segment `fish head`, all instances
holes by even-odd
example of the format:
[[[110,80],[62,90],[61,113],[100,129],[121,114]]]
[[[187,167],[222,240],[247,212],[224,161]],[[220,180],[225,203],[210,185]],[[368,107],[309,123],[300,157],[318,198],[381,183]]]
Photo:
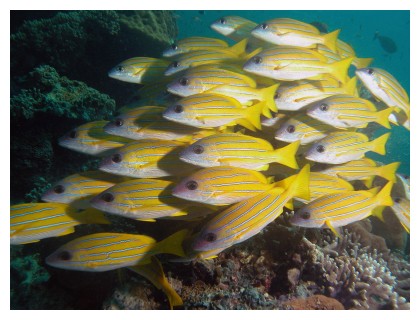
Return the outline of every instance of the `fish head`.
[[[219,156],[219,152],[218,154],[217,148],[214,148],[210,145],[205,143],[206,137],[192,144],[180,153],[179,157],[182,161],[203,167],[219,166],[221,164],[218,162]]]
[[[213,230],[209,227],[204,227],[195,237],[191,243],[191,249],[198,252],[214,250],[216,249],[229,247],[233,241],[233,237],[229,237],[225,234],[225,230],[221,229],[222,230]]]
[[[335,154],[329,145],[322,140],[313,143],[313,144],[307,152],[306,151],[305,157],[306,159],[311,160],[316,162],[327,163],[336,163],[336,158]]]
[[[70,270],[89,271],[85,265],[81,262],[80,251],[72,245],[77,239],[62,246],[54,252],[47,257],[45,261],[50,266],[62,269]]]
[[[273,43],[274,42],[275,43],[278,37],[278,33],[274,25],[269,23],[270,22],[263,22],[255,27],[251,32],[251,35],[259,39]]]
[[[338,119],[338,115],[332,103],[330,103],[330,99],[326,98],[315,102],[309,105],[306,111],[307,115],[315,119],[330,125],[336,125],[337,119]]]
[[[203,203],[212,204],[212,196],[214,192],[209,184],[204,181],[206,180],[201,179],[199,175],[194,174],[184,179],[179,183],[178,183],[172,191],[172,195],[182,199]]]
[[[186,53],[187,51],[181,47],[176,43],[174,43],[169,46],[171,47],[166,48],[163,53],[163,57],[171,57],[179,54]]]
[[[90,205],[94,208],[110,213],[118,214],[126,212],[124,209],[128,209],[128,207],[123,207],[119,205],[123,200],[119,198],[121,193],[114,192],[114,188],[111,187],[97,195],[90,200]]]
[[[312,228],[321,228],[324,222],[319,223],[315,222],[318,221],[312,216],[314,216],[313,212],[311,212],[309,205],[306,205],[295,212],[293,216],[288,220],[292,225],[301,227]]]
[[[75,190],[70,190],[71,186],[72,185],[68,182],[62,181],[57,182],[54,186],[50,188],[42,195],[41,200],[45,202],[69,203],[72,201],[73,197],[72,196],[74,192],[75,194]],[[68,193],[71,192],[71,194]]]
[[[110,173],[120,175],[133,176],[132,170],[131,170],[129,165],[127,164],[130,162],[126,154],[117,150],[114,153],[108,156],[103,158],[99,165],[99,170]]]
[[[198,93],[196,87],[196,86],[193,82],[193,80],[185,74],[183,76],[176,79],[168,84],[167,89],[169,93],[175,94],[179,96],[184,97],[192,95]]]
[[[299,130],[299,122],[292,118],[280,126],[280,128],[276,131],[275,135],[275,139],[278,140],[291,143],[299,140],[302,138],[302,134]]]
[[[168,66],[164,73],[165,76],[169,76],[184,70],[188,69],[190,67],[186,63],[181,60],[177,61],[174,61],[170,64]]]
[[[108,76],[111,78],[126,82],[133,83],[140,83],[141,75],[140,73],[139,75],[138,69],[137,69],[132,66],[121,63],[114,67],[108,72]]]
[[[270,75],[270,74],[272,70],[266,65],[265,60],[266,57],[264,56],[263,52],[261,52],[256,55],[252,57],[244,64],[243,69],[245,71],[259,75],[264,76]]]
[[[229,17],[221,17],[212,23],[210,26],[211,29],[225,36],[229,36],[230,35],[236,31],[235,25],[230,21]]]
[[[380,85],[381,81],[380,77],[376,71],[376,69],[371,67],[367,67],[369,68],[365,68],[357,69],[355,72],[356,75],[371,92],[375,94],[376,91],[381,90],[381,89]]]
[[[82,134],[84,134],[77,128],[74,129],[68,132],[63,136],[58,139],[58,143],[60,146],[76,151],[83,152],[87,151],[83,144],[80,143],[80,139],[82,138]]]
[[[138,134],[136,135],[131,128],[135,125],[133,120],[136,120],[131,117],[125,114],[120,114],[120,115],[116,117],[113,121],[108,122],[103,128],[106,133],[113,135],[129,138],[134,139],[138,139]]]

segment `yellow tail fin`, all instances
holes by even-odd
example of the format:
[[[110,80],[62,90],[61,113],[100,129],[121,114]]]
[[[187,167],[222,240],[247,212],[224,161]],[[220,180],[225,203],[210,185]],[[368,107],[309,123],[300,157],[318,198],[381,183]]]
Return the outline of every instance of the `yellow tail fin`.
[[[387,108],[385,109],[380,111],[376,113],[376,118],[375,122],[385,127],[386,128],[390,129],[391,127],[389,122],[389,118],[390,114],[394,111],[394,108]]]
[[[301,199],[308,200],[309,202],[310,198],[309,181],[310,169],[310,165],[306,164],[296,176],[295,174],[295,178],[288,188],[287,191],[289,194],[290,198],[295,197]]]
[[[348,70],[350,66],[353,59],[354,58],[350,57],[343,60],[329,64],[330,68],[330,73],[338,80],[342,83],[346,83],[348,75]]]
[[[391,133],[387,133],[372,141],[371,142],[372,149],[370,150],[372,151],[379,154],[384,155],[386,154],[386,150],[385,147],[387,141]]]
[[[324,45],[328,47],[330,49],[335,52],[337,52],[336,47],[337,39],[339,34],[341,30],[339,29],[327,34],[326,34],[323,36],[324,40]]]
[[[243,60],[247,61],[248,60],[259,53],[264,49],[260,48],[257,48],[257,49],[248,54],[243,57]]]
[[[238,57],[246,53],[246,47],[248,40],[249,39],[244,39],[242,40],[231,47],[229,48],[229,52],[230,51],[237,55]]]
[[[378,175],[386,179],[395,183],[396,181],[396,174],[395,176],[396,171],[400,165],[400,162],[395,162],[378,168],[379,170]]]
[[[278,111],[278,109],[276,105],[274,100],[274,96],[280,84],[276,84],[269,87],[262,89],[261,90],[261,95],[263,100],[271,111],[276,112]]]
[[[393,201],[390,195],[393,186],[393,182],[391,181],[390,181],[376,194],[375,198],[377,206],[391,206],[393,205]]]
[[[373,58],[362,58],[354,57],[353,63],[356,68],[358,69],[365,68],[371,64],[373,60]]]
[[[265,104],[264,102],[260,102],[246,109],[245,117],[253,126],[259,130],[261,130],[261,121],[260,117]]]
[[[372,215],[376,217],[382,221],[383,222],[385,222],[383,215],[383,211],[385,207],[386,206],[381,206],[374,208],[372,211]]]
[[[358,77],[354,76],[348,82],[344,84],[343,88],[344,88],[347,94],[351,95],[355,95],[357,88],[356,89],[357,83],[357,78]]]
[[[188,233],[188,229],[184,229],[182,230],[177,232],[168,237],[161,241],[157,244],[155,250],[159,253],[168,253],[176,255],[183,257],[187,256],[186,255],[183,248],[183,242]]]
[[[274,150],[274,152],[276,155],[277,159],[276,161],[291,168],[298,169],[299,167],[296,161],[296,153],[300,145],[300,141],[296,141],[292,143],[291,143],[285,147]]]

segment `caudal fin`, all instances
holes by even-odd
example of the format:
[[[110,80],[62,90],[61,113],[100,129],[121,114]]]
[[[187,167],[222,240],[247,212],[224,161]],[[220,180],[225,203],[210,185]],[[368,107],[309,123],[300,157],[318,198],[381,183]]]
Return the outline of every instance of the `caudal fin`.
[[[290,184],[287,190],[288,194],[289,194],[290,198],[297,198],[306,200],[310,200],[309,180],[310,172],[310,165],[306,164],[297,175],[296,175],[294,180]]]
[[[291,143],[285,147],[274,150],[274,152],[276,156],[276,161],[279,163],[287,166],[294,169],[298,169],[299,167],[296,161],[296,153],[300,145],[300,141],[296,141],[292,143]]]
[[[393,201],[390,194],[393,186],[393,182],[391,181],[390,181],[376,194],[375,198],[376,202],[375,200],[377,206],[391,206],[393,205]]]
[[[389,117],[394,110],[394,108],[387,108],[385,109],[380,111],[376,113],[376,117],[375,122],[389,129],[391,128],[389,121]]]
[[[231,47],[229,48],[229,52],[230,51],[237,55],[238,57],[245,54],[246,52],[246,47],[248,40],[249,39],[244,39],[242,40]]]
[[[378,168],[379,170],[378,175],[386,179],[395,183],[396,181],[396,171],[400,165],[400,162],[395,162]]]
[[[261,119],[260,119],[262,111],[265,105],[265,102],[259,102],[259,103],[247,108],[245,112],[245,119],[249,121],[253,126],[259,130],[261,130]]]
[[[354,96],[356,93],[357,87],[356,89],[357,83],[357,78],[358,77],[354,76],[348,82],[343,85],[343,87],[345,90],[347,94],[352,95]]]
[[[374,58],[361,58],[355,57],[352,64],[358,69],[365,68],[369,66],[372,63],[373,59]]]
[[[336,47],[337,39],[339,34],[341,30],[339,29],[324,35],[324,45],[328,47],[330,49],[335,52],[337,52]]]
[[[350,57],[343,60],[333,63],[329,64],[330,68],[330,73],[338,80],[342,83],[346,83],[348,75],[348,70],[352,62],[353,58],[354,57]]]
[[[271,111],[276,112],[278,111],[278,109],[276,105],[274,100],[274,96],[280,84],[276,84],[269,87],[262,89],[261,88],[261,92],[262,100],[265,101],[266,105]]]
[[[371,151],[372,151],[379,154],[384,155],[386,154],[386,151],[385,146],[388,139],[391,133],[387,133],[372,141],[371,142]]]
[[[177,232],[166,238],[158,243],[155,250],[160,253],[166,253],[173,254],[178,256],[185,257],[186,255],[183,248],[183,242],[187,235],[188,235],[188,231],[187,229],[183,229],[183,230]]]

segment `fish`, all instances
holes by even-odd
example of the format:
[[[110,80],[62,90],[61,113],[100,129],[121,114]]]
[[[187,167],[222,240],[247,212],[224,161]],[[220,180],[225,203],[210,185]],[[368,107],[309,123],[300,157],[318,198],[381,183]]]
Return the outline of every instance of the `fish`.
[[[326,137],[320,140],[314,142],[310,149],[306,153],[306,159],[317,162],[333,164],[341,164],[353,160],[357,160],[363,158],[366,152],[371,151],[382,155],[386,155],[385,145],[391,133],[386,133],[372,141],[369,141],[367,136],[361,133],[355,132],[346,132],[332,132]]]
[[[256,88],[257,85],[254,79],[243,74],[211,65],[205,65],[189,69],[179,77],[170,82],[167,87],[168,91],[179,96],[184,97],[204,92],[220,85],[226,85],[228,84],[232,86]]]
[[[162,265],[155,255],[150,257],[151,262],[145,265],[127,267],[131,270],[135,272],[149,280],[155,287],[163,291],[167,297],[170,307],[171,311],[174,306],[179,306],[183,305],[182,299],[170,284],[165,276]]]
[[[379,32],[375,32],[373,39],[374,40],[378,40],[382,48],[388,53],[394,54],[393,53],[397,52],[398,48],[394,40],[389,37],[380,35],[380,33]]]
[[[274,188],[243,201],[237,203],[231,206],[217,214],[208,222],[203,227],[196,237],[191,240],[191,249],[199,252],[231,247],[229,246],[245,241],[258,233],[265,227],[277,218],[283,211],[284,206],[295,197],[309,199],[309,165],[307,164],[299,173],[288,178],[284,185],[285,190]]]
[[[73,233],[75,231],[74,227],[81,224],[110,224],[101,211],[94,209],[80,210],[67,204],[57,203],[25,203],[11,206],[10,211],[10,245],[33,243],[46,238],[62,236]]]
[[[227,166],[220,166],[201,169],[185,178],[172,189],[172,194],[176,197],[187,200],[192,201],[219,206],[228,205],[247,199],[260,193],[268,190],[274,187],[274,184],[264,175],[256,171],[247,169]]]
[[[373,209],[384,206],[393,206],[393,201],[390,194],[394,182],[389,182],[377,193],[376,188],[369,190],[350,191],[328,194],[314,200],[297,211],[289,221],[292,225],[307,228],[330,228],[337,237],[342,237],[336,228],[345,226],[351,223],[362,220],[376,213]]]
[[[313,48],[318,44],[322,44],[334,51],[336,51],[336,43],[340,30],[336,30],[327,34],[321,35],[317,28],[309,24],[296,20],[288,18],[278,18],[269,20],[260,24],[253,29],[251,33],[254,37],[279,46],[289,46],[307,48]]]
[[[185,256],[182,243],[188,231],[184,229],[173,234],[159,242],[153,238],[145,235],[104,232],[91,234],[77,238],[63,245],[50,255],[45,260],[48,265],[61,269],[94,272],[102,272],[126,267],[146,265],[151,263],[151,257],[162,253],[166,253],[181,256]]]
[[[342,59],[338,52],[332,50],[326,46],[322,44],[318,44],[315,48],[311,49],[319,53],[325,57],[327,58],[327,63],[333,63],[342,60]]]
[[[114,79],[126,82],[132,83],[143,84],[147,84],[152,83],[158,81],[164,77],[164,73],[170,61],[156,58],[146,57],[135,57],[123,61],[109,71],[108,76]]]
[[[340,39],[338,39],[336,44],[339,55],[344,59],[349,57],[353,58],[352,65],[359,69],[360,68],[365,68],[369,66],[373,61],[373,58],[363,58],[357,57],[355,52],[352,46]]]
[[[172,195],[172,190],[174,187],[174,182],[156,179],[148,179],[144,178],[130,180],[117,184],[105,190],[93,198],[90,202],[92,207],[116,215],[132,219],[153,221],[155,219],[170,216],[180,216],[187,215],[191,207],[197,206],[195,202],[186,201]],[[202,216],[211,212],[205,208],[201,208]]]
[[[405,198],[397,197],[393,197],[393,205],[390,207],[395,214],[406,231],[408,233],[410,233],[410,200]]]
[[[410,200],[410,178],[409,176],[398,173],[396,175],[396,183],[394,187],[393,191],[395,191],[394,195],[400,197],[404,197]]]
[[[59,145],[68,149],[82,153],[95,156],[103,156],[112,153],[115,149],[123,146],[133,141],[130,139],[118,136],[111,135],[105,132],[102,128],[109,122],[104,120],[100,120],[98,121],[88,122],[68,132],[57,141]]]
[[[387,165],[378,166],[374,160],[367,158],[361,158],[363,159],[350,161],[340,165],[335,165],[318,172],[328,175],[339,177],[348,181],[354,181],[359,180],[363,181],[367,188],[371,188],[375,176],[379,176],[389,181],[396,182],[396,171],[400,165],[400,162],[394,162]]]
[[[339,85],[336,80],[329,78],[316,81],[304,80],[286,85],[280,85],[274,97],[274,101],[278,110],[293,111],[299,110],[314,102],[333,95],[340,94],[349,94],[354,96],[358,96],[356,86],[358,78],[354,77],[342,86]]]
[[[384,70],[379,68],[362,68],[355,71],[356,75],[362,82],[367,89],[378,99],[384,102],[389,107],[396,107],[398,112],[399,110],[405,114],[406,118],[401,124],[409,130],[409,125],[408,121],[410,116],[410,111],[409,98],[405,90],[401,85],[391,74]]]
[[[320,79],[325,74],[330,74],[343,84],[347,81],[347,72],[353,58],[348,58],[328,65],[326,57],[312,50],[303,48],[278,46],[272,48],[263,50],[252,57],[244,64],[243,69],[248,72],[259,75],[278,80],[289,81],[307,79]]]
[[[165,49],[163,53],[163,57],[170,57],[198,50],[210,50],[210,52],[212,48],[228,48],[228,44],[224,41],[219,39],[214,38],[200,37],[188,37],[179,40],[171,45],[170,47]]]
[[[108,122],[104,127],[104,131],[109,134],[128,138],[133,140],[150,139],[172,140],[183,141],[189,141],[194,133],[198,131],[197,129],[164,119],[162,115],[166,109],[165,107],[151,106],[143,106],[124,113],[117,116],[114,121]]]
[[[144,139],[129,144],[117,150],[110,156],[103,158],[99,166],[99,170],[113,174],[136,178],[155,178],[176,175],[191,172],[194,168],[179,160],[179,153],[186,145],[185,143],[153,139]]]
[[[244,107],[240,102],[233,98],[218,94],[210,93],[202,93],[183,98],[179,100],[173,105],[167,108],[167,110],[163,113],[163,117],[168,120],[173,121],[198,128],[218,128],[222,129],[228,126],[233,126],[238,124],[250,130],[254,131],[257,129],[261,130],[260,116],[263,111],[264,103],[259,103],[249,107]]]
[[[67,204],[71,204],[72,207],[79,209],[87,209],[90,205],[89,201],[94,196],[109,188],[117,183],[124,181],[124,177],[109,174],[99,171],[87,171],[68,176],[57,182],[50,188],[41,196],[41,200],[47,202],[54,202]]]
[[[275,139],[278,140],[291,143],[291,142],[300,141],[301,145],[306,145],[323,138],[327,136],[329,132],[336,131],[337,129],[325,123],[319,121],[310,117],[303,113],[300,113],[286,120],[275,133]]]
[[[286,146],[275,150],[271,144],[265,140],[258,138],[238,133],[222,133],[206,137],[190,145],[181,152],[179,157],[182,161],[202,167],[225,166],[230,166],[260,171],[268,169],[269,163],[276,162],[297,170],[298,166],[295,155],[299,147],[299,140]]]
[[[213,22],[210,26],[211,29],[225,36],[226,36],[235,41],[240,41],[250,36],[252,31],[257,25],[257,23],[239,16],[225,16],[220,18]]]
[[[388,119],[388,118],[395,108],[387,108],[378,112],[373,103],[368,100],[344,94],[337,94],[315,102],[306,107],[306,114],[311,117],[325,123],[337,128],[366,128],[370,122],[375,122],[389,129],[391,128]]]

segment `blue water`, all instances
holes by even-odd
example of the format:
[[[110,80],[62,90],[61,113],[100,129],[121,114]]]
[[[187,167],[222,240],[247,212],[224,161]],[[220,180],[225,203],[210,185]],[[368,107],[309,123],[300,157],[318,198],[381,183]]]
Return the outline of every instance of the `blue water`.
[[[176,11],[179,34],[179,38],[191,36],[202,36],[215,37],[228,40],[209,28],[210,24],[220,17],[228,15],[237,15],[259,23],[274,18],[285,17],[297,19],[308,23],[316,21],[325,23],[330,31],[341,29],[339,38],[352,45],[359,57],[374,57],[372,66],[384,69],[391,73],[401,84],[410,95],[410,15],[409,11],[324,11],[272,11],[233,11],[221,10],[205,11],[202,15],[197,9],[188,11]],[[398,172],[410,175],[410,138],[409,131],[402,127],[393,127],[391,136],[387,144],[387,153],[384,157],[370,152],[369,157],[385,163],[397,161],[402,162]],[[387,53],[381,46],[378,40],[373,40],[376,31],[383,36],[389,37],[396,43],[398,50],[392,54]],[[386,129],[379,129],[374,136],[378,136],[384,133]]]

